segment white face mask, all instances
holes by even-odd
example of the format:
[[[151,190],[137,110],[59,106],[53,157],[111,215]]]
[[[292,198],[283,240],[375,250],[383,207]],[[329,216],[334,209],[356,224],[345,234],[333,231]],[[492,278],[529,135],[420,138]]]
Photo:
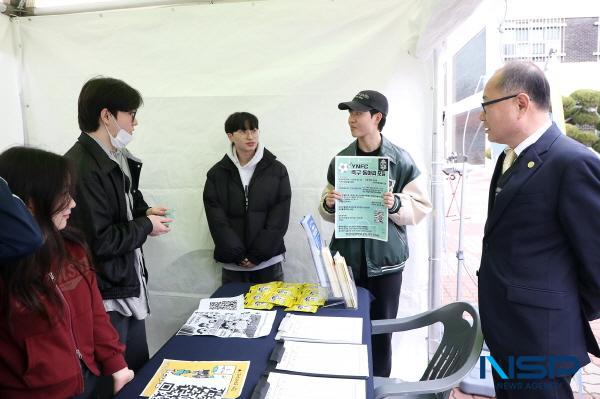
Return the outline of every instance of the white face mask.
[[[113,137],[110,133],[107,126],[105,124],[105,128],[108,134],[111,143],[116,149],[121,149],[127,146],[133,139],[133,135],[129,133],[125,130],[120,127],[117,122],[113,115],[111,113],[111,117],[115,122],[117,126],[118,130],[116,137]]]

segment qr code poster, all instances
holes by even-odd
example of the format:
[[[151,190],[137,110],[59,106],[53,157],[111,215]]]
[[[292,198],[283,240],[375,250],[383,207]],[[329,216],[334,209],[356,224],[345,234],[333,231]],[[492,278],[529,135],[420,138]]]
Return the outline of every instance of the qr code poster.
[[[184,377],[170,374],[163,381],[150,399],[178,399],[182,398],[191,399],[219,399],[223,398],[227,383],[220,379],[197,379]]]
[[[225,310],[231,311],[242,310],[244,309],[244,295],[240,295],[235,297],[221,298],[205,298],[200,301],[198,308],[198,310],[202,311]]]
[[[140,396],[152,397],[163,383],[171,380],[170,376],[185,378],[192,381],[203,380],[197,383],[188,381],[183,385],[200,385],[204,387],[217,387],[224,386],[226,390],[222,397],[226,399],[234,399],[240,396],[244,385],[248,370],[250,365],[250,361],[191,361],[164,359],[161,365],[143,391]],[[219,382],[208,382],[205,380],[219,380]],[[188,396],[180,396],[184,399]]]

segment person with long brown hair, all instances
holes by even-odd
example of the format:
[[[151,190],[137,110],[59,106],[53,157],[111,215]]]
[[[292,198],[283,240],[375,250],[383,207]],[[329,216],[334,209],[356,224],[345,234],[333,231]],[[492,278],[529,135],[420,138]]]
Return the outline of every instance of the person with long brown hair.
[[[0,352],[2,356],[0,363],[0,397],[4,399],[21,398],[86,398],[92,395],[98,374],[113,375],[115,393],[134,377],[124,358],[124,348],[106,314],[85,244],[67,225],[71,210],[76,205],[71,195],[74,181],[74,175],[67,160],[62,156],[38,149],[22,147],[13,147],[0,154],[0,175],[8,182],[12,191],[22,199],[33,215],[43,234],[44,242],[40,249],[31,255],[12,262],[5,262],[0,269]]]

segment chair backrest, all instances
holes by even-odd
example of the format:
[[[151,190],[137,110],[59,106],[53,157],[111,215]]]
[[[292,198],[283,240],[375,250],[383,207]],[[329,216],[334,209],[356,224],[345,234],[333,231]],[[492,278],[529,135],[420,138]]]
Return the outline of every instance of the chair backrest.
[[[420,381],[441,379],[452,375],[465,365],[469,359],[473,357],[473,351],[476,339],[480,330],[478,313],[472,306],[464,302],[455,302],[433,311],[432,315],[433,322],[442,322],[444,327],[443,337],[439,346],[427,367]],[[463,317],[465,312],[471,316],[471,323]],[[481,348],[480,342],[474,352],[480,352]]]
[[[479,315],[473,306],[464,302],[457,302],[420,314],[400,319],[372,320],[372,334],[379,334],[413,330],[441,322],[444,326],[442,341],[428,365],[420,381],[412,382],[402,381],[394,378],[374,377],[375,399],[408,397],[415,398],[426,398],[447,399],[452,388],[458,385],[464,377],[468,375],[479,359],[483,342],[483,336],[481,331]],[[471,323],[462,317],[465,312],[472,317]]]

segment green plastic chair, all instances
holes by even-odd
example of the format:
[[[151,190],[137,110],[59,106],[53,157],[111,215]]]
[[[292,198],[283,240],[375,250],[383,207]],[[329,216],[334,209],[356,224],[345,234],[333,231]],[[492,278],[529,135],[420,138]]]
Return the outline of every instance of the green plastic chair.
[[[410,317],[396,319],[372,320],[372,335],[412,330],[428,326],[438,322],[443,323],[444,330],[441,342],[420,380],[415,382],[408,382],[392,378],[374,377],[375,399],[390,398],[448,399],[450,393],[473,368],[479,360],[483,342],[483,336],[480,325],[480,320],[477,310],[469,304],[464,302],[455,302],[434,310]],[[464,311],[472,317],[471,322],[463,318]]]

